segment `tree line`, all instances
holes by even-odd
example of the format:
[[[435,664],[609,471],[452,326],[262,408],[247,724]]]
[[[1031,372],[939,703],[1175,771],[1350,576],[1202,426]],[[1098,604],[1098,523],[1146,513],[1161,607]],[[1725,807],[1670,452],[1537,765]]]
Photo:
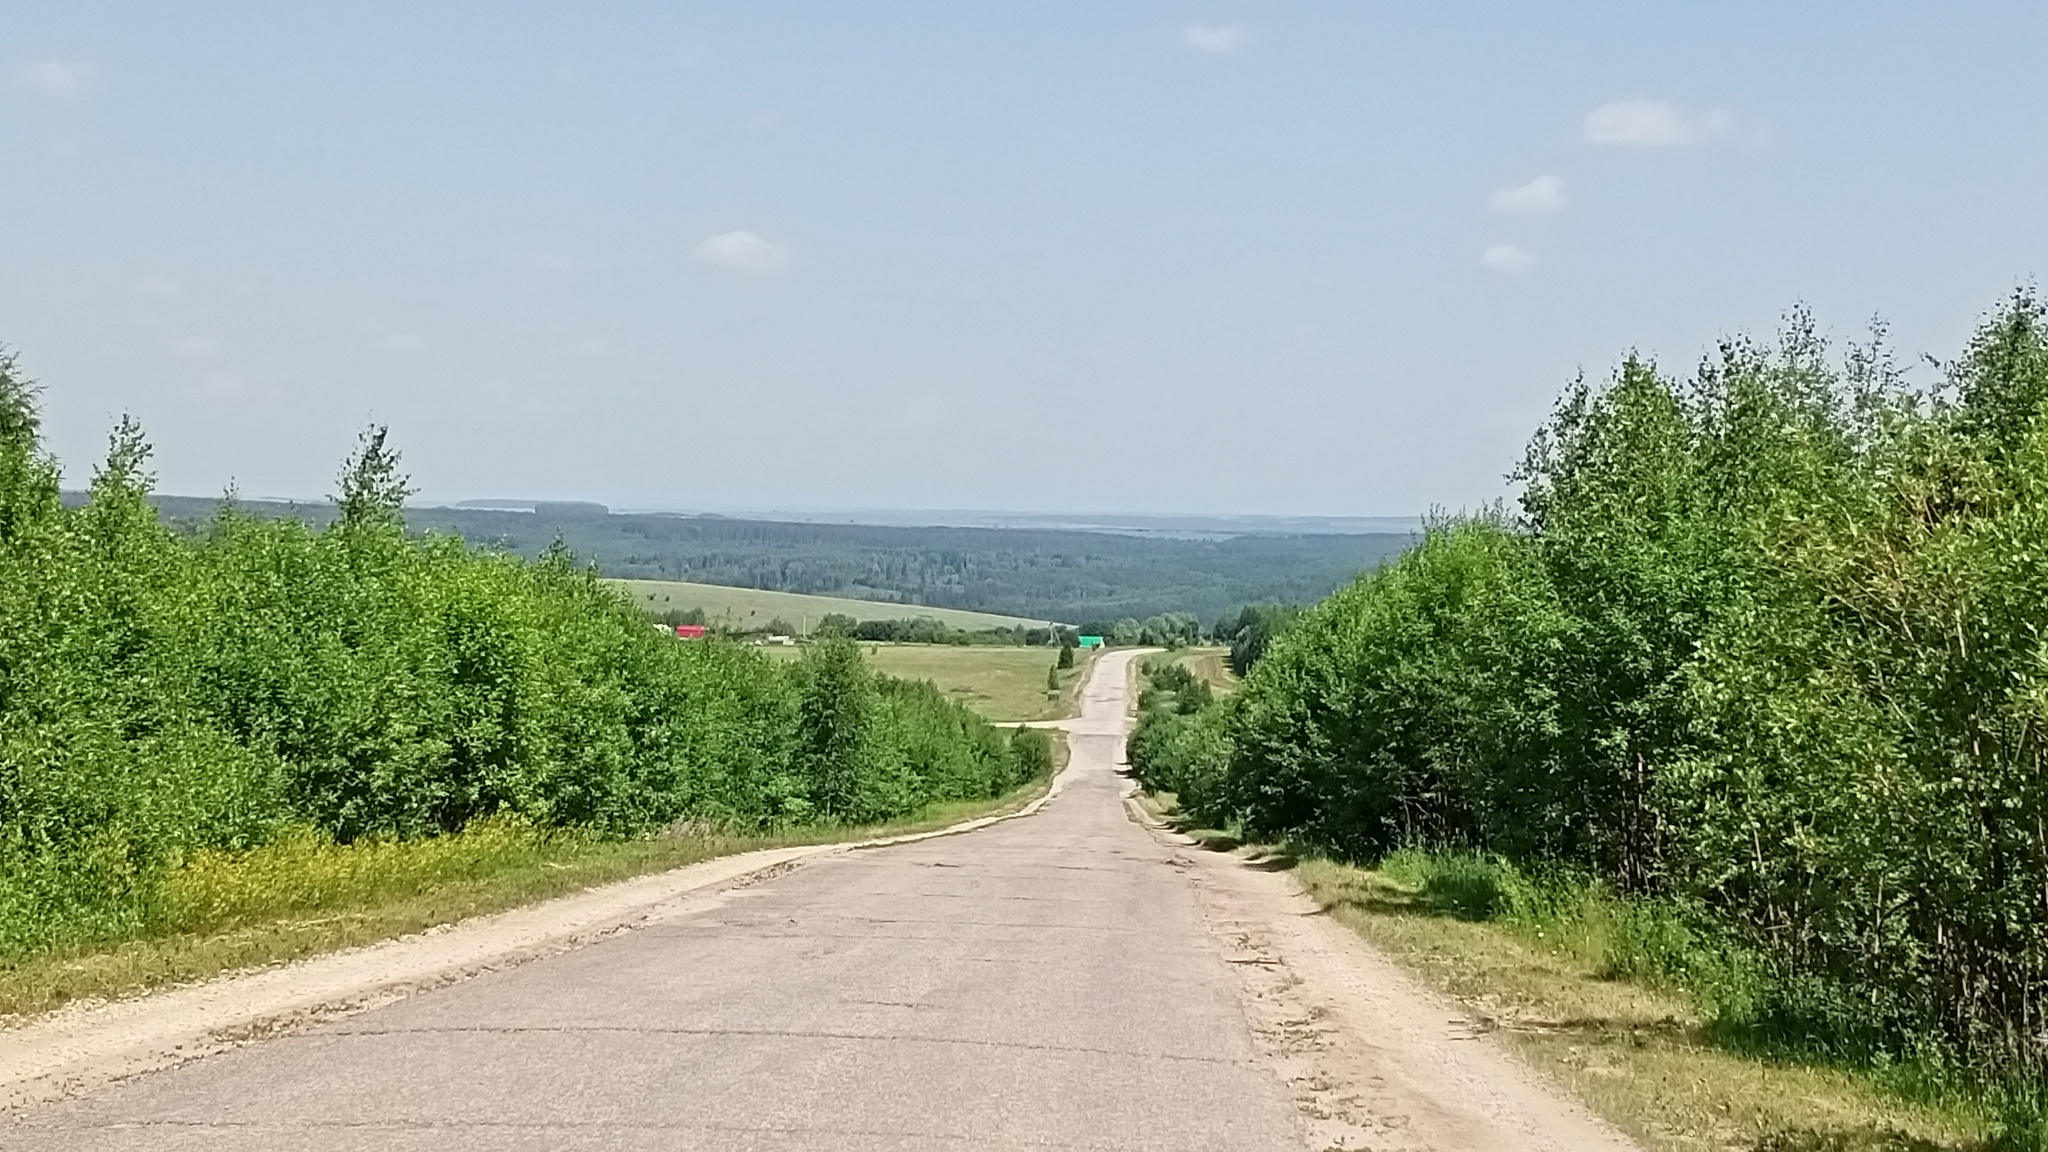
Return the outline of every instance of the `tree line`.
[[[37,391],[11,355],[0,351],[0,963],[38,950],[130,935],[150,924],[164,877],[196,850],[240,850],[310,829],[335,841],[443,835],[485,818],[630,836],[686,820],[736,828],[879,821],[915,812],[936,801],[994,796],[1050,768],[1042,733],[1002,733],[929,686],[872,674],[850,641],[822,642],[788,665],[725,642],[680,644],[662,636],[632,602],[556,546],[535,561],[405,530],[400,508],[410,489],[381,427],[367,432],[343,471],[334,510],[324,527],[221,507],[191,531],[170,531],[150,504],[149,446],[133,421],[122,420],[82,502],[60,500],[57,464],[41,446]]]
[[[787,523],[708,516],[603,513],[593,506],[590,512],[567,513],[413,507],[405,512],[413,531],[435,531],[536,559],[558,538],[609,577],[687,581],[987,612],[1041,620],[1109,622],[1191,611],[1206,620],[1249,602],[1314,600],[1339,588],[1360,570],[1396,553],[1411,540],[1411,534],[1261,534],[1222,539],[1187,539],[1034,528],[966,528]],[[154,499],[175,524],[202,530],[212,517],[212,501],[165,495]],[[260,516],[289,515],[320,527],[334,514],[329,507],[250,503],[245,510]]]
[[[1174,649],[1204,642],[1230,646],[1233,670],[1240,676],[1261,655],[1273,637],[1302,610],[1295,604],[1257,604],[1243,606],[1235,617],[1225,616],[1205,627],[1193,613],[1171,612],[1140,619],[1093,620],[1078,626],[958,628],[929,617],[860,620],[843,613],[825,613],[808,635],[812,637],[844,637],[860,641],[922,644],[1044,646],[1075,647],[1082,635],[1101,637],[1111,646],[1153,646]],[[729,625],[709,616],[702,608],[669,609],[650,614],[654,620],[669,626],[698,625],[718,634],[739,638],[801,635],[797,627],[782,616],[763,622]]]
[[[2048,495],[2048,316],[2038,295],[2021,291],[1988,316],[1964,350],[1924,386],[1909,381],[1881,337],[1834,352],[1798,312],[1775,342],[1730,340],[1684,377],[1630,356],[1608,384],[1568,389],[1525,453],[1520,504],[1439,521],[1415,547],[1285,625],[1228,700],[1187,702],[1178,688],[1145,714],[1130,748],[1135,770],[1201,818],[1367,862],[1407,846],[1479,852],[1529,874],[1592,883],[1664,925],[1649,963],[1714,996],[1721,1023],[1770,1042],[1880,1063],[1906,1060],[2039,1086],[2048,1067]]]

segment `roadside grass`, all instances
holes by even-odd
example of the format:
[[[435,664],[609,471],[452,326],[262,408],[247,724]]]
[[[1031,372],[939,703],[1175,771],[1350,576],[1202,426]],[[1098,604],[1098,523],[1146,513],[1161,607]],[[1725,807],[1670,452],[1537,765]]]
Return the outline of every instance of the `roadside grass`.
[[[1455,1000],[1533,1067],[1560,1083],[1619,1128],[1658,1152],[1985,1152],[2011,1146],[1995,1142],[1993,1118],[1963,1098],[1917,1099],[1910,1078],[1887,1082],[1870,1072],[1764,1057],[1722,1046],[1691,991],[1615,975],[1613,957],[1639,945],[1621,938],[1638,929],[1610,903],[1528,909],[1509,920],[1493,919],[1502,896],[1470,858],[1403,852],[1370,869],[1245,843],[1227,831],[1186,827],[1168,794],[1142,798],[1148,809],[1210,849],[1285,860],[1316,903],[1427,986]]]
[[[933,831],[978,817],[1009,814],[1042,795],[1069,755],[1063,735],[1055,733],[1053,773],[990,800],[943,803],[902,821],[863,827],[808,827],[766,834],[730,834],[702,827],[682,827],[641,839],[607,840],[582,832],[537,829],[508,822],[485,821],[461,833],[428,839],[337,844],[309,829],[244,853],[199,853],[172,874],[150,936],[38,955],[0,967],[0,1030],[14,1019],[59,1008],[76,1001],[117,999],[230,971],[276,964],[380,941],[711,858],[756,849],[858,840]]]
[[[669,610],[703,609],[710,623],[745,629],[760,628],[778,617],[805,633],[828,614],[845,614],[859,621],[930,618],[954,628],[971,631],[991,628],[1044,627],[1047,622],[996,614],[885,601],[826,596],[685,582],[623,579],[609,582],[626,590],[640,606],[656,614]]]
[[[981,645],[862,643],[860,647],[874,670],[902,679],[931,681],[950,697],[995,723],[1013,723],[1063,718],[1074,714],[1079,692],[1095,656],[1078,652],[1074,668],[1058,671],[1059,687],[1056,692],[1047,688],[1047,672],[1055,668],[1059,648]],[[760,650],[787,659],[801,654],[798,647],[766,646]]]
[[[1235,689],[1238,680],[1229,667],[1229,649],[1224,647],[1192,647],[1180,650],[1176,658],[1176,662],[1188,667],[1197,677],[1206,682],[1219,694],[1227,694]]]

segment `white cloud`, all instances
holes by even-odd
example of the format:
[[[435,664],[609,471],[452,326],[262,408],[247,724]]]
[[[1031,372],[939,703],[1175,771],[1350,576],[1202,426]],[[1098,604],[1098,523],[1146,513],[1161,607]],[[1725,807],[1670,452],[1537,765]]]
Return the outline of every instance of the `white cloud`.
[[[1480,262],[1483,267],[1493,271],[1512,274],[1526,271],[1534,265],[1536,260],[1535,254],[1522,246],[1514,244],[1502,244],[1487,248],[1481,255]]]
[[[1245,45],[1247,38],[1246,30],[1242,26],[1227,24],[1198,24],[1183,28],[1181,36],[1185,45],[1194,51],[1215,55],[1226,55],[1238,51]]]
[[[771,242],[748,230],[737,230],[712,236],[702,242],[697,249],[699,259],[716,266],[743,273],[758,275],[772,273],[787,265],[793,258],[789,248]]]
[[[1734,116],[1723,109],[1692,114],[1668,102],[1634,98],[1601,105],[1586,115],[1582,138],[1591,144],[1636,147],[1669,147],[1691,144],[1727,135],[1735,127]]]
[[[14,71],[13,80],[15,86],[51,98],[69,98],[81,94],[91,83],[96,72],[92,65],[79,62],[43,61],[23,64]]]
[[[1491,204],[1496,211],[1510,215],[1541,215],[1559,211],[1565,206],[1564,181],[1555,175],[1540,175],[1523,185],[1497,190],[1491,196]]]

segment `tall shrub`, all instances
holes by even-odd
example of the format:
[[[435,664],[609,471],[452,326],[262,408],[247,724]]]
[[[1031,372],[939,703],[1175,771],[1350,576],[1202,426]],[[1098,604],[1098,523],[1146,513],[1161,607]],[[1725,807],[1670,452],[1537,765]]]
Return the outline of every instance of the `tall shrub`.
[[[1520,519],[1494,514],[1433,528],[1415,550],[1308,612],[1251,669],[1231,710],[1229,763],[1217,807],[1261,835],[1294,836],[1366,858],[1409,844],[1476,848],[1544,869],[1567,869],[1674,907],[1708,938],[1745,952],[1767,982],[1733,1010],[1788,1041],[2043,1074],[2048,1018],[2048,570],[2048,316],[2038,298],[2022,292],[1992,314],[1936,387],[1910,388],[1878,340],[1836,360],[1799,313],[1774,345],[1731,340],[1682,381],[1631,357],[1606,388],[1574,387],[1534,440],[1519,474],[1527,485]]]

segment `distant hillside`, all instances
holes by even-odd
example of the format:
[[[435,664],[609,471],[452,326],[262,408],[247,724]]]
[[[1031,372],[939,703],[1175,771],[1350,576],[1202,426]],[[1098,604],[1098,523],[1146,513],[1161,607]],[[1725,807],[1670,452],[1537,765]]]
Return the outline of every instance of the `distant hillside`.
[[[741,629],[762,627],[778,617],[800,632],[809,632],[827,614],[843,614],[858,621],[927,618],[964,631],[1044,627],[1049,621],[958,609],[929,607],[892,601],[859,600],[761,589],[696,583],[629,579],[614,581],[651,612],[658,615],[671,610],[703,609],[709,623]]]
[[[1211,620],[1252,601],[1314,602],[1397,552],[1412,539],[1407,533],[1256,535],[1216,539],[1182,539],[1054,529],[923,527],[804,523],[653,514],[600,514],[595,506],[540,505],[538,511],[461,508],[410,508],[406,520],[415,531],[442,531],[532,557],[558,537],[580,558],[593,561],[609,577],[679,581],[909,603],[1037,619],[1076,622],[1182,611]],[[213,513],[214,499],[157,497],[158,507],[173,521],[195,526]],[[327,506],[245,502],[244,509],[259,515],[294,515],[320,525],[333,515]]]

